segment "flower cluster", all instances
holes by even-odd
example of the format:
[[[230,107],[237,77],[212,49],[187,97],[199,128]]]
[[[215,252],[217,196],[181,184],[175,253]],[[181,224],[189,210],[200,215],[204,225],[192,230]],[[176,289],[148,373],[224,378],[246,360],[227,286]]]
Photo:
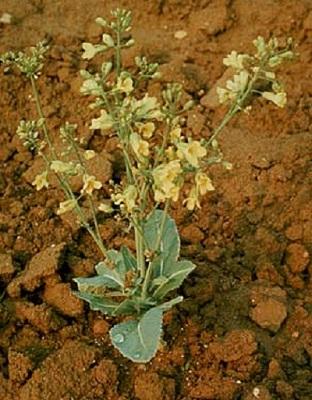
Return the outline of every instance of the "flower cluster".
[[[0,56],[0,61],[9,67],[10,65],[16,65],[20,71],[30,78],[37,78],[43,66],[43,62],[45,54],[49,47],[46,42],[43,41],[38,43],[35,47],[31,47],[29,50],[29,54],[21,51],[17,52],[7,52]]]
[[[21,140],[26,148],[32,151],[38,150],[40,142],[39,135],[39,131],[40,123],[39,125],[37,121],[29,121],[21,120],[18,127],[16,132],[18,136]]]
[[[168,199],[172,199],[173,201],[177,201],[179,197],[180,184],[179,183],[179,178],[183,171],[179,160],[173,160],[166,163],[161,164],[152,171],[152,174],[154,182],[154,197],[156,202],[164,202]]]
[[[217,88],[220,103],[235,103],[242,108],[246,106],[246,103],[252,93],[259,94],[264,98],[272,102],[279,107],[284,107],[287,101],[287,97],[282,85],[276,78],[274,70],[286,60],[291,60],[294,56],[292,49],[292,41],[289,39],[285,48],[280,49],[277,39],[273,38],[266,42],[263,37],[259,36],[253,43],[256,48],[256,53],[252,56],[248,54],[239,54],[233,50],[223,61],[224,65],[233,69],[235,74],[232,80],[227,80],[225,88]]]
[[[60,156],[50,141],[50,145],[53,146],[51,152],[47,155],[42,152],[38,152],[44,159],[46,163],[46,170],[36,176],[32,184],[39,190],[49,186],[49,173],[54,173],[65,190],[68,199],[61,202],[57,214],[60,215],[79,207],[79,200],[84,197],[91,199],[94,191],[102,188],[102,183],[93,175],[89,174],[85,163],[96,156],[95,150],[84,150],[79,147],[77,143],[77,139],[75,135],[76,125],[67,122],[60,129],[60,135],[63,140],[65,146],[63,151]],[[72,191],[70,180],[74,176],[80,176],[82,183],[82,187],[78,196]],[[27,123],[22,123],[18,132],[20,137],[22,137],[23,127],[28,126],[29,128],[39,126],[31,121]],[[39,134],[35,134],[36,138],[40,144]]]
[[[110,28],[114,32],[120,33],[123,32],[129,32],[131,29],[131,13],[132,12],[120,9],[118,9],[112,12],[112,16],[122,22],[121,24],[117,24],[115,20],[110,22],[103,18],[97,18],[95,22],[99,25],[104,28]],[[109,50],[114,48],[117,44],[111,35],[107,33],[102,34],[102,44],[92,44],[85,41],[82,45],[84,52],[81,58],[89,60],[93,58],[98,54]],[[134,44],[134,40],[131,38],[123,40],[121,44],[121,48],[126,48],[130,47]]]

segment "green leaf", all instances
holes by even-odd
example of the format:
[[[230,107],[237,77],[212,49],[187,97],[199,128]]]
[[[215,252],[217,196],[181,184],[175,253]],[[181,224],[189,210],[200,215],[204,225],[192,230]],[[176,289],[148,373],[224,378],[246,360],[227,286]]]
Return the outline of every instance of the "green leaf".
[[[144,237],[150,250],[154,251],[157,244],[158,237],[160,233],[161,229],[161,225],[164,217],[164,222],[163,229],[160,242],[159,250],[160,254],[157,275],[163,275],[164,271],[164,265],[170,262],[175,262],[178,258],[180,250],[180,241],[178,231],[175,223],[173,219],[167,215],[164,215],[164,211],[160,210],[154,210],[148,217],[146,221],[143,226],[143,231]]]
[[[134,362],[145,363],[151,360],[156,353],[162,333],[162,316],[163,312],[160,308],[156,307],[146,312],[139,321],[132,320],[132,321],[123,322],[113,327],[110,331],[110,335],[112,343],[121,353],[123,355]]]
[[[105,298],[90,293],[82,292],[74,292],[75,295],[79,298],[89,303],[91,309],[96,311],[100,311],[105,314],[110,315],[114,315],[114,311],[119,305],[118,303],[108,299],[103,299]]]
[[[114,311],[114,316],[121,315],[134,315],[138,313],[138,306],[136,301],[130,299],[126,299],[118,305]]]
[[[166,273],[167,275],[165,280],[163,280],[154,292],[153,295],[154,298],[159,299],[163,298],[170,291],[178,288],[189,274],[191,272],[195,269],[195,265],[191,262],[187,260],[183,260],[178,262],[170,263],[168,268],[166,268]]]
[[[86,278],[77,278],[73,280],[80,284],[87,284],[91,286],[95,286],[97,287],[101,286],[105,286],[113,289],[124,288],[124,284],[123,277],[115,270],[113,270],[106,266],[104,262],[99,262],[95,267],[98,276],[94,277]]]
[[[175,298],[160,305],[157,307],[164,311],[168,311],[170,309],[174,306],[183,301],[183,296],[179,296]]]
[[[128,271],[136,271],[137,267],[136,259],[135,258],[127,247],[122,246],[119,252],[115,250],[109,250],[106,255],[107,255],[107,259],[114,264],[115,268],[115,270],[122,278],[124,281],[125,275]]]
[[[137,267],[137,263],[135,257],[133,256],[128,248],[124,246],[123,245],[120,249],[120,252],[122,257],[122,261],[125,268],[125,272],[132,271],[136,271]]]
[[[88,291],[87,287],[96,288],[102,287],[106,287],[114,289],[123,289],[124,286],[122,281],[118,275],[113,271],[108,270],[109,274],[106,270],[103,274],[96,276],[84,278],[75,278],[74,280],[78,285],[79,289],[83,291]],[[104,267],[100,267],[99,270],[102,271]]]

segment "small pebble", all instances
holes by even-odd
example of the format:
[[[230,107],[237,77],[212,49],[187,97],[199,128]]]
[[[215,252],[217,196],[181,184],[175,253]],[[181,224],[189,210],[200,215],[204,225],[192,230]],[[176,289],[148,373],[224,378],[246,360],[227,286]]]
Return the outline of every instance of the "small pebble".
[[[187,36],[187,32],[183,30],[178,30],[180,31],[176,31],[174,34],[174,37],[179,40],[183,39]]]
[[[0,18],[0,23],[7,24],[11,24],[12,20],[12,15],[8,13],[3,13],[1,17]]]
[[[256,386],[253,390],[253,392],[252,392],[254,397],[259,398],[260,393],[260,389],[257,387]]]

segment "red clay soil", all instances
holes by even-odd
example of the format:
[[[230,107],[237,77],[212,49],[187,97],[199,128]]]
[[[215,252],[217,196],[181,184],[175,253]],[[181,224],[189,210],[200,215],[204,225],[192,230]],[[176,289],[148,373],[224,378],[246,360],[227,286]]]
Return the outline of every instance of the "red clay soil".
[[[215,167],[211,172],[216,190],[205,198],[201,210],[191,214],[179,204],[170,211],[178,223],[183,243],[183,256],[191,257],[198,267],[179,292],[187,298],[181,305],[166,315],[162,347],[152,361],[145,365],[134,364],[122,357],[110,344],[108,332],[114,321],[90,310],[72,294],[74,277],[91,275],[101,256],[87,234],[79,228],[72,216],[58,217],[55,213],[62,195],[56,186],[38,193],[30,184],[41,163],[25,149],[15,134],[18,120],[35,116],[29,85],[18,73],[0,75],[0,329],[0,400],[268,400],[312,400],[312,283],[311,276],[312,233],[311,158],[312,150],[311,121],[312,69],[312,0],[145,0],[113,1],[91,0],[1,0],[0,17],[5,11],[13,16],[12,24],[0,24],[0,51],[23,49],[46,37],[52,39],[52,46],[39,84],[45,112],[54,133],[65,120],[77,123],[79,135],[99,154],[95,164],[103,182],[111,177],[116,163],[115,142],[92,134],[87,127],[92,113],[79,91],[79,70],[87,64],[81,60],[81,42],[98,40],[100,32],[93,22],[96,17],[106,15],[117,5],[133,9],[135,46],[127,55],[126,64],[131,65],[133,55],[140,53],[161,64],[162,82],[179,80],[198,105],[187,116],[185,130],[196,137],[208,137],[224,114],[225,109],[217,106],[212,86],[225,72],[221,59],[232,50],[252,51],[252,40],[258,36],[294,37],[300,57],[280,71],[290,100],[284,109],[278,109],[262,100],[256,100],[250,113],[235,118],[220,138],[225,159],[233,164],[231,172]],[[107,219],[101,223],[101,232],[108,246],[133,245],[117,222]],[[181,29],[188,35],[180,41],[173,34]],[[150,90],[156,92],[161,88],[159,83],[151,85]]]

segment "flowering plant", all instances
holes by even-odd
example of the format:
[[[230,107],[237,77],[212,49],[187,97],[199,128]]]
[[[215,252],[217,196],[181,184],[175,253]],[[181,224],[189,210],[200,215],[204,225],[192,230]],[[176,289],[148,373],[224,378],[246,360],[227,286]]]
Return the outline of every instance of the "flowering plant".
[[[91,120],[90,129],[100,131],[105,136],[116,136],[123,155],[125,171],[119,183],[111,181],[111,197],[97,202],[101,195],[102,182],[88,171],[88,161],[96,155],[95,151],[82,149],[75,135],[76,125],[67,122],[59,129],[64,145],[64,151],[58,152],[50,134],[42,109],[36,81],[41,72],[44,55],[48,48],[46,44],[40,43],[28,52],[7,52],[0,59],[6,66],[15,65],[30,79],[39,119],[35,121],[21,121],[16,133],[28,149],[42,157],[45,162],[45,170],[35,178],[33,184],[37,190],[48,187],[51,174],[55,175],[65,195],[56,213],[60,215],[69,211],[75,211],[83,228],[87,229],[103,254],[103,260],[95,266],[96,276],[75,278],[78,287],[77,296],[89,303],[91,308],[110,316],[131,316],[109,330],[112,343],[124,356],[135,362],[147,362],[155,355],[161,338],[163,313],[183,300],[182,295],[169,299],[168,294],[177,289],[196,266],[190,260],[179,260],[180,240],[175,221],[169,216],[170,204],[179,200],[185,192],[183,203],[189,211],[199,208],[201,197],[215,189],[207,171],[211,164],[220,163],[231,169],[230,163],[224,161],[216,137],[235,114],[248,107],[254,95],[260,95],[281,107],[286,104],[286,95],[273,70],[286,59],[293,57],[290,40],[285,49],[280,49],[275,38],[266,43],[260,36],[254,43],[258,52],[253,56],[233,52],[224,59],[224,64],[235,71],[234,78],[226,83],[226,88],[217,88],[220,102],[229,104],[228,112],[208,140],[196,140],[183,134],[182,115],[194,105],[192,101],[182,102],[183,93],[181,84],[173,83],[164,88],[159,98],[150,96],[146,91],[147,81],[159,78],[158,64],[148,63],[145,57],[135,57],[135,70],[124,70],[121,52],[134,44],[131,34],[131,12],[119,9],[112,12],[112,21],[97,17],[96,23],[105,29],[100,44],[82,43],[83,59],[90,60],[106,51],[109,60],[102,63],[98,73],[81,70],[82,81],[81,94],[94,98],[91,107],[99,110],[98,117]],[[134,231],[136,251],[134,255],[125,245],[118,249],[107,249],[101,237],[98,219],[98,213],[118,213]],[[73,176],[79,176],[83,182],[78,193],[70,183]],[[89,214],[85,211],[87,203]],[[71,159],[66,158],[70,153]]]

